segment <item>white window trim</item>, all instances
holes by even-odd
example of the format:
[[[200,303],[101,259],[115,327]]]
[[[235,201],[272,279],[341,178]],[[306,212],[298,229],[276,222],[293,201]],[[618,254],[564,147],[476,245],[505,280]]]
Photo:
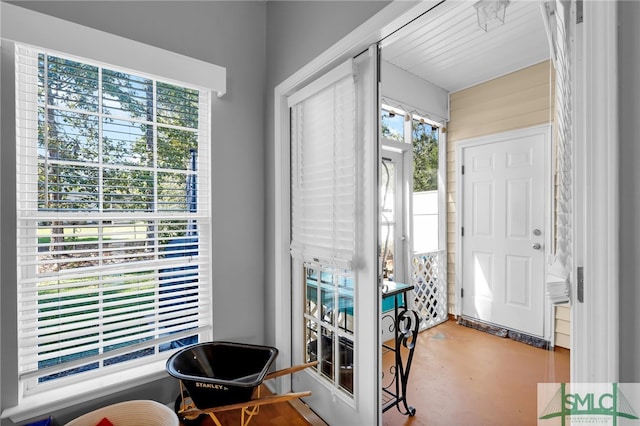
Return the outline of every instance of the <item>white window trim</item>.
[[[95,378],[65,386],[58,387],[32,395],[21,398],[19,405],[3,410],[1,418],[9,418],[14,422],[20,422],[45,415],[61,409],[70,407],[142,385],[167,377],[166,368],[166,361],[157,361],[152,363],[146,364],[127,370],[126,375],[121,372]]]
[[[5,3],[0,3],[0,22],[2,45],[2,56],[6,59],[8,51],[13,58],[13,42],[29,44],[121,68],[133,70],[169,82],[179,82],[189,85],[203,87],[217,93],[218,98],[226,93],[226,68],[162,49]],[[17,378],[17,370],[2,376],[2,387],[13,391],[2,393],[3,410],[0,418],[9,418],[16,423],[98,398],[168,377],[164,362],[156,362],[127,369],[127,374],[117,373],[107,375],[78,384],[59,387],[39,394],[21,397],[17,386],[8,384]],[[3,350],[3,367],[17,364],[17,348],[10,352]],[[15,137],[15,126],[7,126],[3,139],[11,131]],[[13,65],[7,65],[5,71],[14,76]],[[15,297],[15,290],[2,296]],[[42,31],[42,28],[56,28],[56,31]],[[171,64],[170,67],[157,65],[157,63]],[[5,118],[10,122],[14,112]],[[5,89],[10,92],[14,91],[12,86]],[[8,157],[12,154],[3,152]],[[13,183],[3,182],[9,186]]]

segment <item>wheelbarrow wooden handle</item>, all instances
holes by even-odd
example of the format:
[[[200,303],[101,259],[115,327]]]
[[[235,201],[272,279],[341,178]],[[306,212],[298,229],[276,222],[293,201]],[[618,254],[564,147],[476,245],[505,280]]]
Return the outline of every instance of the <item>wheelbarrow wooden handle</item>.
[[[180,415],[185,416],[207,414],[238,409],[255,407],[267,404],[283,402],[298,398],[310,396],[313,393],[309,391],[303,391],[305,392],[300,392],[272,395],[237,403],[203,409],[191,408],[180,412]]]
[[[312,362],[298,365],[276,371],[266,375],[263,380],[267,380],[282,376],[306,369],[306,368],[316,366],[318,363],[318,361],[314,361]]]

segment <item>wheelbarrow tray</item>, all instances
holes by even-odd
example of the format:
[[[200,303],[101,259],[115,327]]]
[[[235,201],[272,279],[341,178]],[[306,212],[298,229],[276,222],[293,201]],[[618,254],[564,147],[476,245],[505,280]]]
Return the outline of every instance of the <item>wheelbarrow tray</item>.
[[[249,401],[252,397],[254,390],[261,384],[278,353],[277,349],[273,347],[231,342],[216,341],[189,346],[175,353],[168,359],[166,368],[169,374],[181,381],[195,404],[199,409],[204,409]]]

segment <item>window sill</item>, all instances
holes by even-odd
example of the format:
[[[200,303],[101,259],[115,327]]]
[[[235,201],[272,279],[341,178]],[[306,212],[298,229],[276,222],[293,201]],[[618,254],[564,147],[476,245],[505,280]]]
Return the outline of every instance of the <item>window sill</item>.
[[[103,397],[167,377],[166,362],[161,360],[141,366],[86,381],[58,387],[35,394],[22,397],[18,405],[3,410],[0,418],[8,418],[15,423],[51,414],[56,411]]]

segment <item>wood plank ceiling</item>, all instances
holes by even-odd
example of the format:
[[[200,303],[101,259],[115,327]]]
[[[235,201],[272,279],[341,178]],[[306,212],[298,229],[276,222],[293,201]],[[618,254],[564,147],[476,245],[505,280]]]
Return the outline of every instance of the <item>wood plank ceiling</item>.
[[[454,92],[549,59],[549,47],[540,7],[540,0],[513,0],[507,5],[504,25],[496,20],[490,23],[487,32],[479,27],[473,1],[465,0],[447,0],[382,43],[382,58],[387,61],[450,92]]]

